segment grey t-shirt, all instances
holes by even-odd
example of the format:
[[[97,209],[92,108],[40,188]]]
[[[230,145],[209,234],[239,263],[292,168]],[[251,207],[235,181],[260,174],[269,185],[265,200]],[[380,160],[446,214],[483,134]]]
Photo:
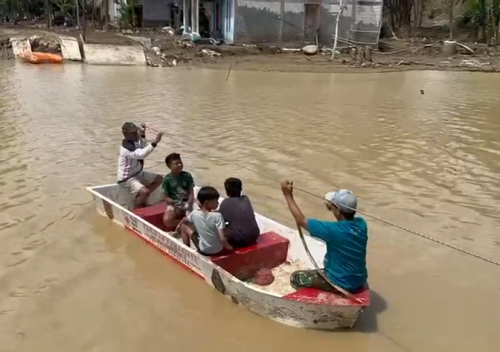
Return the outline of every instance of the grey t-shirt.
[[[215,254],[223,250],[223,245],[218,233],[218,230],[225,229],[224,220],[221,214],[217,212],[204,212],[201,210],[198,209],[194,210],[188,215],[187,220],[194,225],[199,236],[199,250],[204,253],[209,254]]]

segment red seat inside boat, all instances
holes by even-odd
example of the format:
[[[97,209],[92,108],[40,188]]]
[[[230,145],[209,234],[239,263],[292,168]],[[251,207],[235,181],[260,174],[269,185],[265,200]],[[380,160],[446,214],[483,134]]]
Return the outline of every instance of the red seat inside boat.
[[[163,215],[166,209],[166,202],[161,202],[161,203],[146,207],[132,210],[132,212],[146,221],[160,229],[164,231],[174,231],[174,228],[166,228],[163,222]]]
[[[342,306],[360,306],[365,307],[369,305],[370,301],[370,293],[369,286],[365,285],[363,288],[353,293],[351,297],[346,297],[334,292],[328,292],[321,290],[309,288],[302,288],[294,292],[284,296],[285,299],[307,303],[318,304],[324,304]]]
[[[264,268],[271,269],[285,262],[286,260],[289,243],[289,240],[274,232],[265,232],[260,235],[256,244],[248,247],[235,249],[219,256],[214,256],[210,257],[213,263],[214,263],[241,280],[246,280],[254,276],[259,269]]]

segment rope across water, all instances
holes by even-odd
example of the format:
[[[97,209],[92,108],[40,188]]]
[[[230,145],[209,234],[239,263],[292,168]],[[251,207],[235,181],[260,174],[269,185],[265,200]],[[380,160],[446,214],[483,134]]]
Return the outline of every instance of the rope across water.
[[[491,259],[482,256],[463,249],[448,243],[442,241],[421,233],[391,222],[374,215],[359,210],[346,207],[347,208],[355,211],[360,214],[378,221],[385,224],[433,242],[464,254],[494,265],[500,267],[500,263]],[[211,161],[218,161],[225,164],[234,165],[259,175],[276,182],[281,183],[282,181],[268,175],[235,162],[228,161],[213,157],[202,157],[203,151],[197,151],[197,156],[203,159]],[[303,189],[299,188],[294,185],[293,189],[325,201],[324,197],[313,193]],[[155,132],[159,131],[148,126],[147,128]],[[186,144],[174,140],[170,137],[168,138],[181,144]]]

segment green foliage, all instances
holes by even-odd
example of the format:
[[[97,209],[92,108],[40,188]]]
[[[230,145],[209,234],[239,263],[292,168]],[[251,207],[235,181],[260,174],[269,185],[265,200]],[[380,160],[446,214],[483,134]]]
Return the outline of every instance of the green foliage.
[[[468,0],[466,4],[466,9],[462,16],[457,20],[457,25],[463,28],[468,28],[473,30],[477,30],[486,23],[486,4],[485,0]]]
[[[496,25],[500,16],[500,0],[466,0],[466,9],[462,16],[457,20],[457,25],[462,28],[467,28],[475,31],[479,31],[479,29],[488,27],[489,17],[491,14]]]
[[[73,14],[75,8],[76,0],[52,0],[52,8],[56,11],[63,14],[67,16]]]
[[[0,13],[7,14],[11,15],[15,13],[19,13],[29,15],[41,15],[44,11],[45,4],[43,0],[0,0]],[[68,15],[74,12],[75,5],[77,0],[50,0],[51,8],[52,11],[56,11]]]
[[[126,27],[131,24],[132,20],[132,15],[133,7],[132,3],[126,3],[122,0],[120,3],[120,9],[119,26],[123,28],[124,27]]]
[[[493,42],[491,41],[495,36],[495,45],[500,44],[500,39],[498,36],[499,32],[497,27],[499,23],[500,15],[500,0],[466,0],[466,9],[463,15],[458,19],[457,24],[460,28],[468,29],[472,31],[476,39],[480,39],[489,45]],[[482,32],[481,38],[479,38],[479,32]]]

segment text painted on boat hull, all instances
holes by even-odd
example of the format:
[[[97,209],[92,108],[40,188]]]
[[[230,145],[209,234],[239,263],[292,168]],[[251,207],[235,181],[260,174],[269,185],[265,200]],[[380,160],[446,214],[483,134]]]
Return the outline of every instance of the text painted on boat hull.
[[[177,243],[153,228],[148,226],[144,226],[144,235],[154,244],[159,248],[167,253],[182,263],[189,267],[199,269],[199,266],[197,262],[197,256],[189,251],[184,249],[181,245]]]

